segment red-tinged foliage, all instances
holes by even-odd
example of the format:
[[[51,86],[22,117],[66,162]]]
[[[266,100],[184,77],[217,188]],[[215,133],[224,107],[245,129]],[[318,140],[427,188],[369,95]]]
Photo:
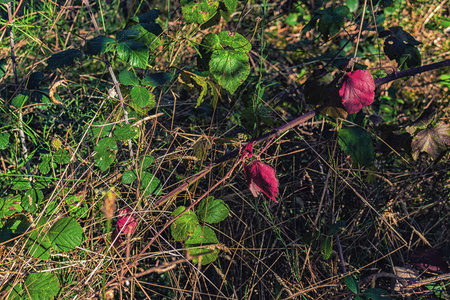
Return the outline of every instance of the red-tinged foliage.
[[[373,103],[375,92],[375,84],[371,74],[367,71],[358,70],[348,73],[344,76],[341,87],[338,94],[342,97],[342,102],[347,112],[351,114],[359,112],[362,108],[369,105]]]
[[[253,155],[253,146],[254,142],[249,142],[245,147],[245,148],[241,157],[242,158],[246,158],[248,159],[252,157]]]
[[[136,221],[135,217],[130,208],[124,208],[119,212],[118,217],[117,226],[116,230],[121,233],[126,234],[133,233],[137,225],[137,221]]]
[[[276,202],[276,198],[279,194],[279,182],[277,178],[275,169],[271,166],[260,161],[254,161],[249,165],[244,164],[244,169],[249,186],[249,188],[255,198],[259,195],[261,191],[269,198]]]

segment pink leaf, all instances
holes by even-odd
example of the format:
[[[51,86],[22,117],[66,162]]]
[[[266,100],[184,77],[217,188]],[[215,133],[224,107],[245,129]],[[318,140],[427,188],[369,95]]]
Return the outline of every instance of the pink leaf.
[[[244,162],[244,169],[249,186],[249,188],[255,198],[259,195],[261,191],[269,198],[276,202],[276,198],[279,194],[279,182],[277,178],[275,169],[271,166],[260,161],[253,161],[248,167]]]
[[[120,232],[125,234],[129,234],[133,233],[137,225],[137,222],[131,209],[129,208],[125,208],[120,211],[118,215],[117,228]]]
[[[250,142],[245,146],[245,147],[242,155],[241,158],[246,158],[248,159],[252,157],[253,155],[253,147],[254,141]]]
[[[355,70],[357,71],[347,73],[344,77],[342,83],[341,87],[339,91],[339,95],[341,96],[343,105],[349,114],[356,113],[364,107],[369,105],[373,103],[375,92],[375,84],[371,74],[367,71],[359,70]]]

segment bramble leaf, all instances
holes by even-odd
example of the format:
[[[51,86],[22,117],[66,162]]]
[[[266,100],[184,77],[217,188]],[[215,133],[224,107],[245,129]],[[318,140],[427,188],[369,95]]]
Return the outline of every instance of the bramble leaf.
[[[371,138],[367,132],[363,129],[359,127],[346,127],[348,128],[343,128],[338,131],[338,136],[339,138],[338,142],[345,154],[350,156],[352,160],[364,166],[368,166],[371,165],[374,159],[374,149]]]
[[[130,65],[141,68],[146,68],[149,57],[149,49],[145,44],[131,40],[127,40],[120,42],[117,46],[117,52],[119,58],[126,62],[129,61]]]
[[[427,128],[419,132],[413,139],[411,146],[413,153],[413,157],[415,160],[419,156],[420,152],[427,152],[434,160],[438,157],[441,151],[445,149],[445,147],[450,146],[450,125],[439,123],[438,125],[432,128]]]
[[[114,161],[116,153],[118,150],[116,142],[116,140],[112,138],[102,138],[98,143],[94,148],[94,149],[97,153],[94,155],[94,159],[102,171],[106,171],[111,163]]]
[[[102,35],[101,35],[89,40],[88,40],[86,44],[87,48],[87,53],[91,55],[98,55],[107,52],[112,48],[111,44],[112,44],[116,41],[112,38],[107,37]]]
[[[131,98],[134,103],[140,107],[144,107],[148,105],[151,98],[149,91],[144,87],[140,86],[137,86],[133,87],[130,93]]]
[[[219,242],[214,231],[210,228],[206,226],[197,226],[195,230],[192,234],[190,238],[185,243],[187,248],[193,248],[188,250],[190,255],[195,255],[204,254],[199,258],[194,258],[192,262],[196,263],[200,260],[201,264],[204,265],[208,264],[216,260],[218,256],[219,250],[218,248],[211,249],[207,246],[218,244]],[[205,255],[204,253],[209,253]]]
[[[70,66],[74,63],[74,59],[82,57],[82,53],[80,50],[74,49],[69,49],[64,51],[63,51],[53,54],[47,61],[48,65],[47,65],[46,69],[51,70],[52,70],[66,66]]]
[[[217,199],[213,199],[215,198],[211,196],[202,200],[199,205],[197,210],[197,214],[200,220],[210,224],[217,223],[224,220],[228,216],[229,212],[229,208],[228,207],[223,200]]]
[[[373,103],[375,92],[375,84],[371,74],[367,71],[359,70],[347,73],[344,77],[338,94],[342,97],[342,102],[346,110],[350,114],[355,113],[361,110],[361,108],[369,105]]]
[[[124,85],[129,85],[138,86],[139,84],[139,80],[138,78],[133,71],[129,70],[122,70],[119,74],[119,81]]]
[[[209,61],[210,70],[212,74],[221,86],[230,92],[232,95],[248,76],[250,72],[249,59],[246,53],[241,51],[231,50],[218,50],[213,52],[210,62]]]
[[[201,24],[207,21],[214,16],[217,10],[219,4],[219,0],[181,0],[182,12],[185,19],[188,23],[196,23]]]
[[[276,198],[279,194],[279,183],[277,178],[275,169],[271,166],[260,161],[255,160],[249,165],[244,164],[244,169],[249,187],[250,190],[253,196],[256,197],[260,194],[261,190],[269,198],[276,202]]]
[[[48,232],[48,237],[51,243],[51,246],[54,250],[63,252],[70,251],[74,249],[81,244],[83,237],[83,230],[78,222],[74,218],[68,217],[64,217],[56,222],[50,229]]]
[[[183,241],[187,240],[190,235],[194,232],[197,227],[199,223],[197,217],[195,213],[189,210],[185,213],[176,219],[170,226],[171,230],[172,237],[177,241]],[[180,206],[172,212],[172,216],[176,217],[186,209],[184,206]]]

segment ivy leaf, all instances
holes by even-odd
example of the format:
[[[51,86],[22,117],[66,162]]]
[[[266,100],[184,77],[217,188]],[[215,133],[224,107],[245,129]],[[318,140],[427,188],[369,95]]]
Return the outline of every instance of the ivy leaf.
[[[217,10],[219,4],[219,0],[181,0],[182,12],[185,19],[188,23],[196,23],[201,24],[207,21],[212,17],[213,17]]]
[[[344,77],[338,94],[342,97],[342,102],[346,110],[350,114],[355,113],[361,110],[362,107],[370,105],[373,102],[375,93],[375,84],[371,74],[367,71],[359,70],[347,73]]]
[[[276,198],[279,194],[279,182],[277,178],[275,169],[271,166],[260,161],[255,160],[249,165],[244,164],[244,169],[248,184],[251,192],[254,197],[258,197],[261,191],[269,198],[276,202]]]
[[[97,55],[110,51],[112,47],[111,44],[112,44],[116,41],[112,38],[110,38],[103,35],[101,35],[87,41],[87,53],[91,55]]]
[[[48,65],[47,65],[46,69],[51,70],[52,70],[66,66],[70,66],[74,64],[74,59],[82,57],[82,53],[80,50],[74,49],[67,49],[69,50],[62,51],[52,55],[47,61]]]
[[[220,85],[227,90],[232,94],[236,91],[239,86],[245,81],[248,76],[250,72],[249,59],[246,53],[241,51],[231,50],[218,50],[213,52],[209,64],[211,72]]]
[[[48,237],[54,250],[63,252],[70,251],[74,249],[81,244],[83,237],[83,230],[78,222],[74,219],[70,217],[64,217],[56,222],[50,229],[48,232]]]
[[[145,44],[131,40],[127,40],[120,42],[117,46],[117,52],[120,59],[126,62],[129,61],[130,65],[141,68],[146,68],[149,57],[149,49]]]
[[[229,209],[222,199],[215,199],[211,196],[202,200],[199,205],[197,210],[197,214],[200,220],[210,224],[217,223],[223,221],[229,214]]]
[[[192,262],[196,263],[200,260],[201,264],[204,265],[208,264],[216,260],[218,256],[219,251],[217,248],[211,249],[207,246],[215,245],[219,243],[215,233],[211,228],[204,226],[197,226],[195,230],[192,234],[190,238],[185,243],[187,248],[193,248],[188,250],[190,255],[198,255],[205,254],[198,258],[194,258]]]
[[[199,222],[195,213],[189,210],[185,213],[176,219],[170,226],[171,230],[172,237],[177,241],[183,241],[187,240],[189,236],[193,233],[198,226]],[[186,208],[183,206],[181,206],[174,210],[175,211],[171,214],[175,217],[182,213]]]
[[[339,139],[338,142],[345,154],[350,156],[352,160],[364,166],[368,166],[371,165],[374,159],[374,148],[369,134],[363,129],[359,127],[346,127],[348,128],[343,128],[338,131],[338,135]]]
[[[446,124],[440,123],[433,128],[427,128],[419,132],[413,139],[411,146],[413,153],[413,158],[416,160],[420,152],[427,152],[434,160],[438,157],[441,151],[445,149],[446,146],[450,146],[450,126]]]

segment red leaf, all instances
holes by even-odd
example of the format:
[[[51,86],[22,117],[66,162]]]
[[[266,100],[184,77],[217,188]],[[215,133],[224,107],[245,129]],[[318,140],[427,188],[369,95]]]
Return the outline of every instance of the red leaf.
[[[279,182],[277,178],[275,169],[271,166],[260,161],[253,161],[248,167],[244,162],[244,169],[249,186],[249,188],[255,198],[259,195],[261,191],[269,198],[276,202],[276,198],[279,194]]]
[[[253,147],[254,141],[250,142],[245,146],[245,147],[242,155],[241,158],[246,158],[248,159],[252,157],[253,155]]]
[[[133,233],[137,225],[137,222],[131,209],[129,208],[125,208],[120,211],[118,215],[117,228],[121,233],[125,234],[129,234]]]
[[[355,70],[357,71],[347,73],[344,77],[342,83],[339,93],[342,99],[342,102],[347,112],[351,114],[360,111],[364,107],[369,105],[373,103],[375,92],[375,84],[371,74],[367,71],[359,70]]]

